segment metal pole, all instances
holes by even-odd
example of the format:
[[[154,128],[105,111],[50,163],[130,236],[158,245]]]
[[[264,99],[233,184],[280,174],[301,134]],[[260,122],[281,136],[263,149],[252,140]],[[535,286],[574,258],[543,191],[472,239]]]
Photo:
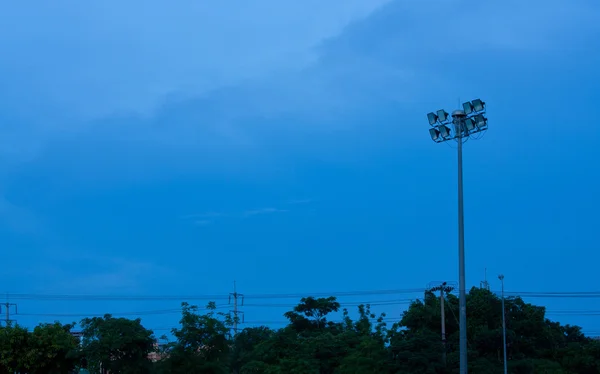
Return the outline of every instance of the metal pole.
[[[234,319],[233,321],[234,325],[234,336],[237,336],[238,328],[238,296],[237,292],[236,281],[234,281],[234,291],[233,295],[234,299]]]
[[[443,285],[440,289],[441,311],[441,330],[442,336],[443,350],[442,354],[444,367],[446,364],[446,339],[445,318],[444,293],[444,287]]]
[[[453,115],[456,128],[456,134],[458,142],[457,153],[458,151],[458,236],[459,258],[459,334],[460,341],[459,343],[460,353],[460,374],[467,374],[467,334],[466,311],[466,291],[465,268],[464,237],[464,222],[463,199],[463,181],[462,158],[463,128],[466,115],[463,111],[455,111]]]
[[[502,319],[503,341],[503,348],[504,368],[504,374],[507,374],[507,357],[506,334],[506,330],[505,313],[505,309],[504,286],[504,276],[500,274],[499,278],[501,281],[502,286],[501,290],[502,310]]]

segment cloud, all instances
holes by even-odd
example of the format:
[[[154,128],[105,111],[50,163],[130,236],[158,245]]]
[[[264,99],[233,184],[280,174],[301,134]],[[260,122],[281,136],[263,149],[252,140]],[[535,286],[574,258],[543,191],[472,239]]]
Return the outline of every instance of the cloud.
[[[9,23],[2,24],[14,33],[0,33],[0,47],[15,52],[0,64],[0,74],[14,78],[0,89],[0,115],[9,116],[10,133],[0,130],[4,162],[14,164],[17,158],[44,170],[56,180],[88,179],[96,187],[109,179],[138,181],[162,174],[216,173],[253,176],[277,166],[282,154],[296,152],[315,154],[315,148],[334,156],[333,145],[340,146],[340,135],[349,137],[368,120],[360,118],[365,112],[432,100],[432,86],[438,96],[455,97],[459,81],[462,92],[471,92],[460,74],[446,72],[468,56],[469,60],[498,53],[518,58],[544,50],[567,50],[572,46],[596,35],[599,27],[592,17],[600,6],[592,1],[527,1],[476,3],[468,1],[421,0],[300,2],[261,0],[250,6],[230,3],[185,1],[174,7],[155,2],[140,8],[138,0],[126,2],[74,3],[55,18],[49,17],[60,6],[33,8],[11,2]],[[24,13],[36,28],[14,23]],[[310,15],[312,28],[302,27]],[[381,124],[371,120],[370,131]],[[66,189],[73,183],[63,182]]]
[[[244,219],[262,215],[284,213],[289,212],[289,210],[270,207],[255,209],[236,212],[213,212],[189,214],[185,215],[180,218],[197,226],[206,226],[214,223],[218,220],[229,219]]]
[[[147,289],[146,284],[149,278],[174,276],[173,271],[162,266],[143,259],[136,259],[120,257],[85,254],[78,254],[67,262],[75,261],[81,271],[73,271],[71,267],[64,264],[54,264],[44,270],[46,275],[52,274],[51,279],[58,280],[45,285],[49,292],[81,293],[142,292]]]
[[[0,46],[5,52],[1,68],[13,76],[11,88],[24,100],[32,89],[36,97],[51,101],[55,108],[65,108],[80,115],[100,115],[122,110],[149,112],[160,97],[175,91],[200,93],[262,75],[283,67],[302,68],[314,58],[310,48],[325,38],[339,33],[346,24],[367,14],[387,0],[333,0],[327,1],[257,0],[250,3],[241,3],[230,0],[195,1],[191,0],[179,1],[175,6],[159,1],[130,0],[126,1],[78,2],[71,0],[58,0],[31,8],[17,2],[3,4],[0,33]]]
[[[246,211],[242,214],[246,217],[249,217],[259,215],[269,214],[280,213],[288,212],[288,210],[273,208],[261,208],[263,209],[259,209]]]
[[[38,216],[33,212],[26,208],[16,205],[12,203],[4,197],[0,195],[0,225],[8,228],[11,232],[19,234],[41,234],[45,232],[45,230]]]
[[[287,202],[288,204],[293,205],[299,205],[308,204],[314,202],[314,200],[309,198],[305,198],[307,199],[293,199]]]
[[[204,218],[212,218],[221,217],[225,215],[227,215],[226,214],[219,212],[205,212],[207,213],[202,213],[188,214],[181,216],[181,219],[187,220],[191,219]]]

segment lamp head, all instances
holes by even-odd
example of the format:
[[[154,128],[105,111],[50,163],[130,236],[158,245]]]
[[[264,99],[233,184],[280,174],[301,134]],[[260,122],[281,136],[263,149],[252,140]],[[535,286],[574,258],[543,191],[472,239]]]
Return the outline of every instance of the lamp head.
[[[427,114],[427,117],[430,125],[432,126],[436,124],[438,120],[438,116],[435,113],[431,112]]]
[[[438,127],[439,133],[440,134],[442,138],[446,139],[450,137],[451,136],[450,129],[450,128],[444,125],[442,125]]]
[[[472,113],[474,108],[473,109],[473,104],[470,102],[466,102],[462,104],[464,112],[468,115]]]
[[[473,110],[476,112],[479,112],[484,110],[485,108],[485,104],[482,100],[478,99],[476,99],[472,101]]]
[[[431,138],[434,142],[438,142],[441,140],[440,137],[440,130],[439,132],[436,128],[432,128],[429,130]]]
[[[445,122],[448,118],[448,113],[443,109],[441,109],[437,111],[437,116],[440,122]]]

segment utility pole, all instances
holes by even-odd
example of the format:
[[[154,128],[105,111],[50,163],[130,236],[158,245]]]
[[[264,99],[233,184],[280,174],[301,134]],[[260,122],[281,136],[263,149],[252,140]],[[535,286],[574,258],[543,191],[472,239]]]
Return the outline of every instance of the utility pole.
[[[447,345],[445,322],[445,301],[444,292],[450,292],[455,288],[447,284],[449,282],[442,282],[439,286],[430,287],[430,291],[434,292],[435,291],[440,291],[441,319],[441,333],[443,348],[442,357],[442,361],[445,367],[447,360],[446,358],[447,354],[447,348],[446,343]]]
[[[231,304],[233,298],[233,303],[234,307],[233,311],[229,311],[233,314],[233,324],[234,336],[236,336],[238,332],[238,324],[244,322],[243,317],[243,311],[239,311],[239,306],[243,306],[244,295],[237,293],[236,283],[234,280],[234,292],[229,294],[229,303]],[[241,321],[239,315],[242,315]]]
[[[440,287],[440,291],[441,313],[441,322],[443,351],[443,361],[444,367],[446,364],[446,339],[445,320],[444,299],[444,289]],[[446,283],[444,282],[444,287]]]
[[[487,130],[487,119],[484,115],[486,110],[484,102],[479,99],[463,103],[463,110],[456,110],[452,112],[452,120],[444,109],[440,109],[435,113],[431,112],[426,114],[431,128],[429,132],[432,140],[437,143],[453,140],[457,142],[458,196],[458,247],[459,297],[459,328],[460,374],[467,374],[468,369],[467,358],[467,325],[466,302],[466,287],[464,237],[463,179],[463,142]]]
[[[502,319],[503,341],[503,349],[504,369],[504,374],[507,374],[507,354],[506,335],[505,308],[504,285],[504,275],[500,274],[498,277],[501,282],[502,286],[501,296],[502,298]]]
[[[15,313],[16,314],[18,314],[17,305],[12,303],[6,302],[7,303],[2,303],[0,307],[0,312],[3,306],[4,310],[5,316],[4,323],[5,321],[5,327],[9,327],[12,322],[16,322],[15,320],[11,320],[10,317],[10,313],[11,307],[14,307]]]

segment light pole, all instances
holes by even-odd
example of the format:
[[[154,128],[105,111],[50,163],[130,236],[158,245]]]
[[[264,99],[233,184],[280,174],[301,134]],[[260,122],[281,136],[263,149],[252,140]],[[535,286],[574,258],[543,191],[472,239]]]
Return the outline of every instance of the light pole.
[[[463,110],[455,110],[452,114],[452,120],[450,120],[446,111],[442,109],[427,114],[428,122],[433,127],[429,130],[432,141],[439,143],[453,140],[457,140],[458,162],[458,238],[459,260],[459,304],[460,368],[460,374],[467,374],[467,350],[466,295],[464,242],[463,184],[462,159],[462,148],[463,142],[470,138],[483,133],[487,128],[487,120],[484,115],[485,111],[485,103],[479,99],[463,103]]]
[[[502,313],[502,319],[503,341],[503,349],[504,369],[504,374],[507,374],[507,357],[506,334],[505,311],[504,283],[504,275],[500,274],[498,277],[501,282],[502,287],[501,288]]]

